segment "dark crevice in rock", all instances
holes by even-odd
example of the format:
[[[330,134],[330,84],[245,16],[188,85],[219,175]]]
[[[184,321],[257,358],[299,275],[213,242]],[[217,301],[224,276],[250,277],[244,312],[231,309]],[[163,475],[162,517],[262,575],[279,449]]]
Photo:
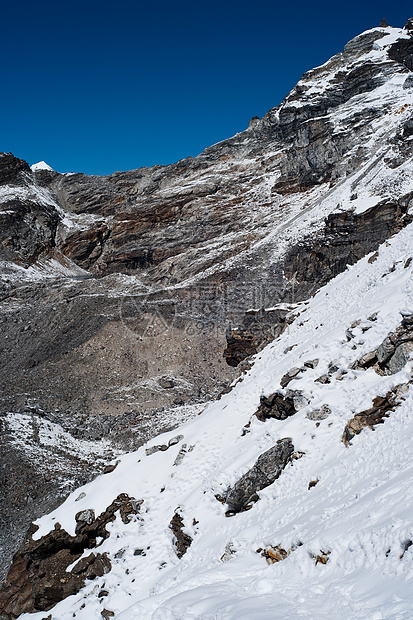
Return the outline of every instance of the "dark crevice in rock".
[[[288,324],[287,316],[290,310],[282,309],[266,310],[262,309],[257,311],[250,311],[246,313],[241,324],[234,329],[229,325],[226,335],[227,346],[223,354],[226,361],[229,366],[236,367],[242,361],[248,357],[258,352],[264,342],[268,342],[279,336]]]

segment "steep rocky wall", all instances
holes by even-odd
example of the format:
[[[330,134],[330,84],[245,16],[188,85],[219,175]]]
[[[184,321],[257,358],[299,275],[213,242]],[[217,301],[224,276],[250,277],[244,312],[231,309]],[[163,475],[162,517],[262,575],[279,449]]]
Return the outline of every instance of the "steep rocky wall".
[[[326,220],[324,230],[315,237],[310,236],[288,250],[284,260],[280,262],[279,271],[285,274],[284,286],[280,285],[278,289],[278,296],[273,298],[279,303],[293,303],[307,298],[334,277],[369,253],[377,249],[379,245],[412,221],[412,217],[408,212],[413,204],[413,193],[408,193],[395,202],[384,201],[360,214],[348,211],[331,214]],[[279,335],[288,324],[286,320],[287,311],[261,309],[255,312],[251,311],[245,315],[240,325],[227,331],[227,346],[224,355],[229,365],[237,365],[248,356],[254,354],[263,346]],[[294,288],[289,284],[294,280]]]

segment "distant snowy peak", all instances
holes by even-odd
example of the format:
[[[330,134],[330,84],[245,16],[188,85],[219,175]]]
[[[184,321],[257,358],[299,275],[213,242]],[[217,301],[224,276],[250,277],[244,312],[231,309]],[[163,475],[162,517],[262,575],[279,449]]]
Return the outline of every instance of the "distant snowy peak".
[[[54,171],[45,161],[41,161],[39,162],[34,164],[30,166],[31,170],[35,172],[36,171],[41,170]]]

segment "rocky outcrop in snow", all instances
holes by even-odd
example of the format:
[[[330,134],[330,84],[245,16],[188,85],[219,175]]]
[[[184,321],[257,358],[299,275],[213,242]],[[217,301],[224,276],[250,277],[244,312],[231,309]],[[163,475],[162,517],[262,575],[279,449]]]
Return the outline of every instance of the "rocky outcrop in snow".
[[[112,564],[105,553],[88,553],[97,546],[110,535],[105,526],[115,520],[117,511],[119,511],[123,523],[128,524],[132,518],[136,518],[142,501],[138,502],[122,493],[96,518],[93,510],[80,511],[76,516],[77,523],[75,536],[69,535],[57,522],[53,531],[36,541],[31,539],[36,530],[35,526],[29,530],[26,542],[20,549],[7,576],[4,588],[0,593],[0,617],[5,620],[13,620],[25,612],[46,611],[65,598],[78,592],[85,584],[85,580],[92,580],[109,572]]]
[[[258,492],[270,485],[281,475],[282,471],[291,460],[294,453],[294,447],[290,438],[285,438],[278,441],[275,445],[260,456],[254,465],[225,495],[225,500],[228,507],[227,516],[249,509],[258,498]]]

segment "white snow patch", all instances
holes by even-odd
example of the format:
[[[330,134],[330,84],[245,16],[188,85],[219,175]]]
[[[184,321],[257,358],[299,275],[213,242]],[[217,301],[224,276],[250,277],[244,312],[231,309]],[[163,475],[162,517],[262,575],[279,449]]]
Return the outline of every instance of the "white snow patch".
[[[34,164],[30,166],[30,167],[32,171],[45,170],[50,171],[54,171],[45,161],[41,161],[39,162]]]

